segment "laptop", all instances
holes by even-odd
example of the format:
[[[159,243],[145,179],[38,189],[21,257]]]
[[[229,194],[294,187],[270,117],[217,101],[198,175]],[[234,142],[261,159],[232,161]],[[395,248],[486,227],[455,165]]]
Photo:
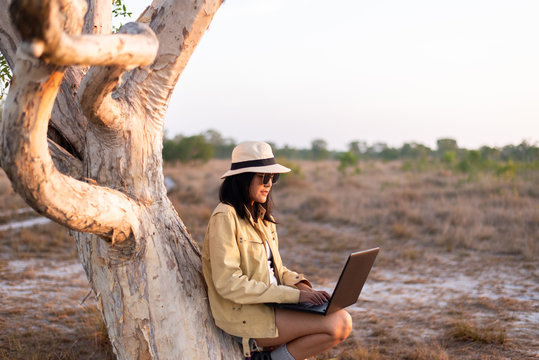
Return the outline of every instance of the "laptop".
[[[348,258],[331,297],[328,302],[320,305],[316,305],[309,303],[299,303],[295,304],[287,303],[267,303],[266,305],[284,309],[302,311],[323,315],[327,315],[356,303],[364,284],[373,265],[380,248],[377,248],[351,253]]]

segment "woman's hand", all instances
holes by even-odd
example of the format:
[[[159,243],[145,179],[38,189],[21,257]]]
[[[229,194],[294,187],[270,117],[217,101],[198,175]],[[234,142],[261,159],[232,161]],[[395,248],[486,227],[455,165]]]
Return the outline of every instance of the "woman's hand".
[[[304,283],[299,283],[295,285],[300,291],[299,303],[306,302],[311,303],[315,305],[321,305],[329,300],[330,296],[326,291],[318,291],[313,289]]]

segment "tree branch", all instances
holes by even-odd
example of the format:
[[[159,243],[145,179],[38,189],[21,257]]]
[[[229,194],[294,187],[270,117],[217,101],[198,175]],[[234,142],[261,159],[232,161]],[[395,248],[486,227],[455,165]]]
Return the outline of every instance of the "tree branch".
[[[88,9],[85,16],[84,24],[82,32],[86,34],[110,34],[112,29],[112,1],[104,1],[88,0]]]
[[[76,179],[81,179],[83,169],[82,162],[57,144],[53,140],[48,139],[48,147],[53,161],[55,166],[61,173],[65,175],[70,176]]]
[[[108,35],[78,35],[83,27],[84,19],[80,14],[70,12],[65,23],[59,21],[62,17],[62,11],[66,12],[68,6],[81,12],[85,5],[76,1],[60,0],[14,0],[10,8],[14,20],[21,32],[24,42],[20,47],[29,55],[40,58],[46,62],[58,65],[69,65],[78,64],[107,66],[109,68],[91,69],[81,84],[78,97],[83,111],[89,121],[108,127],[120,127],[124,123],[120,120],[121,104],[110,96],[116,87],[123,72],[134,67],[148,65],[153,62],[158,49],[158,41],[152,30],[146,24],[132,23],[123,26],[120,34]],[[95,12],[103,11],[92,6],[88,21],[92,20],[94,32],[105,31],[108,22],[98,23],[97,19],[105,17],[93,16]],[[36,19],[36,24],[28,24],[28,19]]]
[[[106,66],[119,65],[127,69],[151,64],[154,60],[157,49],[157,41],[155,37],[149,36],[150,32],[133,35],[129,34],[121,35],[83,35],[73,36],[62,33],[58,42],[47,43],[35,42],[32,45],[32,55],[39,57],[51,63],[59,65],[66,65],[81,64]],[[55,51],[50,53],[52,47],[56,47]]]
[[[126,71],[126,67],[120,66],[109,66],[105,67],[92,67],[88,72],[83,80],[79,89],[78,98],[84,113],[89,121],[111,128],[121,129],[123,124],[121,120],[122,105],[120,100],[112,96],[120,80],[121,75]],[[157,44],[157,39],[148,26],[138,23],[127,23],[120,29],[120,33],[125,34],[138,34],[145,37],[149,44],[145,46],[151,46]],[[119,35],[111,35],[111,37],[119,37]]]
[[[143,25],[129,28],[133,33],[109,35],[79,35],[83,26],[86,9],[86,2],[82,0],[13,0],[10,6],[10,12],[14,22],[21,33],[24,42],[21,46],[24,52],[31,56],[40,58],[48,63],[65,66],[78,64],[108,66],[118,65],[126,69],[152,64],[158,49],[158,42],[153,32]],[[58,19],[65,19],[64,24]]]
[[[85,76],[80,86],[77,98],[88,121],[108,127],[121,129],[122,120],[120,120],[121,116],[121,103],[117,100],[112,98],[112,93],[116,88],[125,69],[118,67],[92,67]]]
[[[93,233],[113,241],[121,241],[127,239],[138,231],[139,223],[139,206],[131,199],[121,192],[107,188],[82,182],[62,174],[55,168],[48,150],[46,137],[49,116],[63,75],[61,69],[48,65],[19,53],[14,73],[14,80],[8,95],[2,125],[2,152],[1,165],[14,185],[14,189],[39,213],[76,231]]]
[[[10,7],[10,13],[23,39],[19,51],[11,87],[6,103],[5,119],[2,123],[1,163],[8,176],[15,185],[15,190],[38,212],[76,231],[90,232],[115,241],[125,240],[138,231],[140,206],[126,195],[118,191],[82,182],[59,172],[52,162],[46,139],[49,119],[65,70],[57,65],[68,65],[74,63],[109,65],[120,65],[123,69],[151,62],[157,50],[157,40],[148,26],[137,24],[126,28],[130,34],[104,36],[72,35],[81,32],[86,4],[85,0],[14,0]],[[31,55],[42,58],[45,62],[34,59]],[[108,99],[100,93],[103,98],[101,105]],[[112,88],[109,80],[107,88]],[[56,65],[46,65],[52,62]]]
[[[69,150],[78,158],[82,158],[86,126],[86,120],[73,98],[76,94],[77,89],[82,78],[83,69],[80,67],[70,67],[66,72],[61,87],[60,93],[57,98],[51,119],[50,126],[70,144]],[[20,42],[21,36],[12,22],[8,11],[0,11],[0,50],[8,62],[10,69],[14,68],[15,57],[17,46]],[[10,0],[0,0],[0,9],[8,9],[10,5]]]

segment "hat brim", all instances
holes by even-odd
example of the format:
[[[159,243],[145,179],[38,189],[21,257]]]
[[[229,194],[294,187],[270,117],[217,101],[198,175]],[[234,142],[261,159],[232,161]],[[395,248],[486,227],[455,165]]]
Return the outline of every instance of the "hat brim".
[[[236,175],[242,173],[250,172],[257,173],[286,173],[292,170],[288,168],[279,164],[274,164],[270,165],[255,167],[248,167],[234,170],[230,170],[223,174],[220,178],[223,179],[230,176]]]

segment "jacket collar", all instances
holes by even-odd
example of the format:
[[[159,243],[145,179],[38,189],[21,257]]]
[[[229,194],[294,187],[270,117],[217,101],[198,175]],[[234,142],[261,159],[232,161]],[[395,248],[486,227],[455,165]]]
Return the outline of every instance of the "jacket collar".
[[[263,219],[266,212],[266,209],[262,206],[260,204],[256,203],[255,206],[257,206],[257,220],[259,220]],[[245,206],[246,211],[249,216],[249,221],[254,227],[255,223],[253,216],[247,206]]]

